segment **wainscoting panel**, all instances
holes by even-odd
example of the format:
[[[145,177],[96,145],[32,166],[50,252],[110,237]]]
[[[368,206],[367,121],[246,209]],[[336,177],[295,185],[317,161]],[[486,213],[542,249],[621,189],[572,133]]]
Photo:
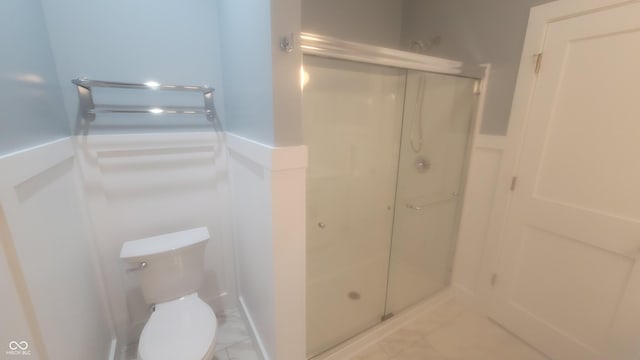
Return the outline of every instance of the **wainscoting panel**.
[[[0,323],[0,356],[4,356],[5,351],[28,351],[33,359],[65,359],[76,360],[108,358],[114,335],[103,297],[103,282],[95,262],[95,251],[78,185],[77,170],[71,140],[66,138],[0,157],[0,240],[3,258],[0,262],[0,278],[3,282]],[[11,341],[19,343],[20,347],[3,348]]]
[[[119,259],[120,248],[125,241],[203,226],[208,227],[211,237],[206,249],[205,284],[198,294],[218,311],[236,306],[229,179],[223,134],[198,132],[192,133],[104,135],[77,136],[74,144],[82,169],[84,191],[86,195],[91,219],[96,235],[100,264],[104,272],[110,305],[120,346],[136,342],[140,332],[150,314],[150,307],[145,302],[135,273],[125,273],[127,264]]]
[[[305,279],[306,275],[305,250],[305,180],[307,161],[307,150],[306,146],[272,147],[231,134],[227,134],[230,168],[233,186],[233,219],[238,291],[242,310],[249,324],[265,360],[299,360],[305,358]]]
[[[484,289],[490,286],[491,274],[487,273],[486,266],[490,259],[487,250],[491,245],[492,229],[492,213],[494,209],[494,200],[497,188],[501,182],[499,178],[504,148],[506,144],[506,136],[493,136],[477,134],[474,139],[467,179],[464,202],[461,219],[453,278],[453,285],[454,293],[468,304],[477,307],[482,307],[485,300],[482,294]]]

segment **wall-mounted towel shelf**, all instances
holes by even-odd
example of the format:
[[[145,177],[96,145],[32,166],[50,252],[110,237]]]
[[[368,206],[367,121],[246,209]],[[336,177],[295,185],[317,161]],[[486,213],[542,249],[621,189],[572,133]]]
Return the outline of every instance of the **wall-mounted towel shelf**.
[[[215,110],[213,100],[213,95],[214,89],[207,86],[173,85],[160,84],[155,82],[150,82],[142,84],[138,83],[113,82],[108,81],[92,80],[85,77],[71,80],[77,87],[79,98],[79,111],[85,121],[94,121],[96,114],[118,113],[141,114],[199,114],[206,115],[208,120],[215,121]],[[204,100],[204,105],[200,107],[196,106],[160,106],[138,105],[116,105],[104,104],[96,105],[93,98],[92,89],[97,87],[157,91],[165,90],[172,91],[178,91],[197,92],[202,93]]]
[[[209,114],[208,110],[198,107],[191,107],[183,106],[185,107],[173,106],[169,107],[165,106],[161,107],[144,106],[114,105],[97,105],[88,112],[92,114],[109,113],[139,113],[162,114]]]
[[[154,90],[166,90],[189,91],[193,91],[206,93],[215,91],[213,88],[206,86],[174,85],[161,84],[154,82],[148,82],[143,84],[135,83],[115,82],[95,80],[91,80],[83,77],[83,78],[71,80],[76,85],[89,89],[92,87],[99,87],[120,88],[131,89]]]

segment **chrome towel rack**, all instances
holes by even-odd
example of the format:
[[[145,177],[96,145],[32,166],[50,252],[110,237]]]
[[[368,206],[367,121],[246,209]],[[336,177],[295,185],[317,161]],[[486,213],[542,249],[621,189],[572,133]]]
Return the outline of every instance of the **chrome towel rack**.
[[[207,86],[179,85],[174,85],[160,84],[155,82],[139,83],[114,82],[110,81],[92,80],[85,77],[74,79],[71,82],[76,85],[79,97],[79,112],[85,121],[95,121],[95,114],[106,113],[155,114],[201,114],[206,115],[207,119],[211,121],[215,121],[216,114],[213,99],[214,88]],[[96,87],[159,91],[160,90],[198,92],[203,94],[204,100],[204,106],[159,106],[137,105],[96,105],[93,98],[92,89]]]

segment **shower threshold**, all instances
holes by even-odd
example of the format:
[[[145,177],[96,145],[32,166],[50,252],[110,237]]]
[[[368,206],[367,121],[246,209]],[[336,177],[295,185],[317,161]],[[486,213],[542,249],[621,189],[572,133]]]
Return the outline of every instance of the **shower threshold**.
[[[371,328],[339,344],[334,347],[319,354],[310,357],[309,360],[342,360],[350,358],[368,346],[377,342],[410,322],[417,316],[435,309],[442,304],[454,299],[453,290],[449,287],[415,305],[414,305]]]

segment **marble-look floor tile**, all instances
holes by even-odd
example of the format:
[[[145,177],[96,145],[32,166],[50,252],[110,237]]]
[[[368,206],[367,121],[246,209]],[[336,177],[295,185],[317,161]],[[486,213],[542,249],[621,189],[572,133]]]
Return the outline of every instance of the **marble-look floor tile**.
[[[511,360],[515,359],[522,360],[549,360],[549,358],[515,337],[513,337],[488,352],[492,360]]]
[[[447,357],[443,355],[436,350],[429,344],[425,341],[420,341],[391,358],[391,360],[453,360],[453,358]]]
[[[353,356],[348,360],[389,360],[390,358],[384,350],[380,345],[376,343],[366,348],[354,356]]]
[[[440,353],[446,356],[463,359],[471,359],[478,360],[482,359],[493,350],[500,346],[513,338],[510,334],[486,318],[469,311],[466,311],[449,323],[444,325],[427,336],[427,340],[430,345]]]
[[[394,356],[414,344],[423,339],[423,334],[418,331],[402,328],[395,331],[378,342],[381,348],[390,356]]]
[[[518,338],[484,316],[478,315],[457,301],[452,300],[441,305],[437,308],[419,315],[397,330],[352,356],[347,360],[550,360],[529,346]]]
[[[451,300],[443,304],[442,304],[435,309],[419,315],[412,321],[403,327],[406,329],[420,332],[425,337],[427,336],[435,330],[446,324],[450,323],[465,311],[465,307],[455,300]]]
[[[135,360],[137,359],[137,355],[138,345],[137,343],[133,344],[129,344],[126,348],[123,355],[122,356],[123,359],[128,360]]]
[[[249,334],[242,318],[242,317],[238,311],[226,311],[220,314],[217,314],[218,320],[218,327],[216,333],[216,348],[217,350],[226,348],[234,344],[249,340]]]
[[[229,360],[261,360],[252,342],[249,340],[243,342],[234,344],[226,348]]]
[[[212,360],[229,360],[229,358],[226,350],[222,350],[220,351],[216,351]]]

